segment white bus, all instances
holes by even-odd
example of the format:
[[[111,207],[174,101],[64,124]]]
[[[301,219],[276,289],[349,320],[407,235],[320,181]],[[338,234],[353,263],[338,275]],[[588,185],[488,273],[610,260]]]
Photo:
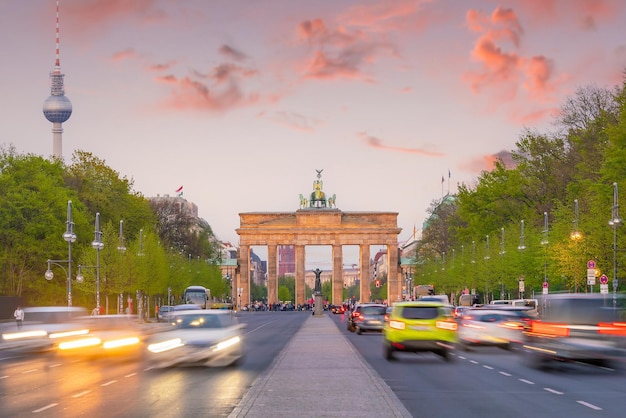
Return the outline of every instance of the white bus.
[[[188,304],[194,304],[199,306],[203,309],[207,309],[207,304],[209,299],[210,291],[203,286],[195,285],[186,288],[183,294],[183,303]]]

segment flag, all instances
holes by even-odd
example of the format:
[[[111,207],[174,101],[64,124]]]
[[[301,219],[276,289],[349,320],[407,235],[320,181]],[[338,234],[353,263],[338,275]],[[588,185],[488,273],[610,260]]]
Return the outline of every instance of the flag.
[[[176,188],[175,192],[178,193],[182,191],[183,190],[183,186],[182,185],[177,189]]]
[[[444,176],[442,176],[442,181],[441,179],[442,184],[443,184],[445,180],[444,181]]]
[[[448,177],[450,178],[451,177],[451,173],[449,169],[448,171]]]

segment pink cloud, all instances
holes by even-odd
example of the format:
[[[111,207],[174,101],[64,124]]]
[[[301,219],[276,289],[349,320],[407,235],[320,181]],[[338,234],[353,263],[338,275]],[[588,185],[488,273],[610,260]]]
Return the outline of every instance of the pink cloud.
[[[227,58],[234,59],[232,60],[239,61],[243,61],[247,59],[247,55],[240,51],[228,45],[222,45],[219,49],[220,54],[224,55]]]
[[[489,154],[470,159],[465,163],[461,164],[460,168],[465,171],[474,172],[490,171],[494,169],[496,161],[501,160],[505,165],[509,169],[515,168],[516,164],[513,160],[511,152],[506,150],[503,150],[494,154]]]
[[[511,9],[497,7],[490,16],[472,9],[466,13],[467,28],[480,34],[472,51],[472,56],[479,65],[479,70],[469,71],[462,78],[469,83],[474,92],[479,93],[487,89],[498,91],[501,100],[512,100],[516,98],[520,87],[524,88],[529,94],[530,99],[538,101],[546,100],[548,95],[555,91],[555,83],[552,60],[544,56],[536,56],[526,57],[518,53],[524,31],[522,26],[515,12]]]
[[[132,18],[144,21],[155,21],[164,19],[165,13],[157,7],[159,0],[83,0],[61,5],[63,12],[63,20],[67,19],[76,30],[83,33],[92,31],[101,26],[110,24],[116,20],[122,18]]]
[[[284,126],[297,131],[304,132],[313,132],[316,127],[320,125],[320,122],[297,113],[282,111],[280,112],[276,112],[270,116],[266,116],[265,111],[258,115],[260,117],[265,118],[279,125]]]
[[[118,61],[133,60],[138,58],[137,52],[132,48],[128,48],[124,50],[115,53],[110,57],[114,61]]]
[[[296,28],[297,41],[307,44],[310,49],[307,59],[301,72],[305,78],[322,79],[350,78],[363,80],[369,82],[374,82],[373,78],[364,72],[364,69],[376,62],[380,55],[396,55],[395,47],[385,39],[381,39],[359,30],[351,30],[343,25],[332,30],[328,28],[322,19],[314,19],[301,22]]]
[[[398,152],[403,153],[415,154],[424,156],[429,157],[442,157],[446,155],[439,152],[418,148],[395,147],[393,146],[385,145],[382,140],[374,136],[366,134],[365,132],[359,132],[357,135],[370,147],[380,149]]]

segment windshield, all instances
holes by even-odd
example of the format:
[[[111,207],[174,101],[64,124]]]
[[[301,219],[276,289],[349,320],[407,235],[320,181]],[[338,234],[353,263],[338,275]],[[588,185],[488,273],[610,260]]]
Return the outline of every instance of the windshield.
[[[176,318],[175,323],[176,327],[182,329],[216,329],[223,328],[235,325],[236,323],[235,319],[230,317],[230,315],[223,315],[209,314],[203,313],[205,314],[189,315],[181,315]]]

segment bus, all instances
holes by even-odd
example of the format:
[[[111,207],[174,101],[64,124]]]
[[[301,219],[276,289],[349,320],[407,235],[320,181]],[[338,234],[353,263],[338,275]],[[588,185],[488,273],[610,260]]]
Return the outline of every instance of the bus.
[[[206,309],[209,298],[210,291],[203,286],[193,285],[186,288],[183,294],[183,303],[188,304],[195,304],[201,307],[202,309]]]

